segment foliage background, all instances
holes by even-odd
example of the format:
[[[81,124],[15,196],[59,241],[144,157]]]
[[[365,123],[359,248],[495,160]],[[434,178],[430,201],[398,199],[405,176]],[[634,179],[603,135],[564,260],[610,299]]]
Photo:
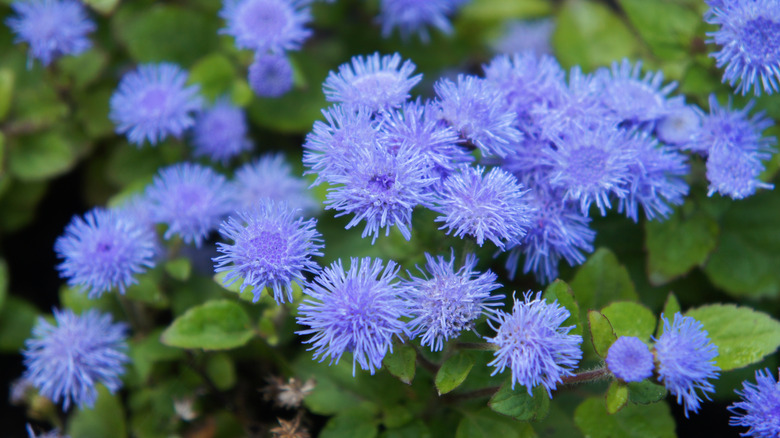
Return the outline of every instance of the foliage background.
[[[481,73],[480,66],[493,56],[488,44],[500,36],[507,18],[555,17],[554,52],[565,69],[578,64],[588,71],[624,57],[643,60],[647,69],[661,69],[669,80],[676,80],[689,101],[706,108],[706,95],[731,96],[709,54],[702,15],[705,5],[699,0],[623,0],[615,1],[473,0],[454,19],[455,33],[449,37],[433,31],[431,43],[382,37],[376,22],[377,1],[341,0],[313,5],[313,36],[300,51],[289,54],[296,70],[296,90],[279,99],[255,98],[245,80],[251,53],[236,51],[231,38],[218,35],[220,2],[212,0],[88,0],[98,27],[92,49],[78,57],[65,57],[46,70],[37,63],[28,70],[26,47],[13,44],[9,28],[0,25],[0,342],[3,383],[9,383],[23,372],[19,351],[36,318],[58,305],[79,310],[92,305],[112,312],[120,319],[132,318],[111,293],[95,302],[64,286],[55,271],[54,241],[74,214],[81,214],[93,206],[110,204],[148,184],[158,168],[190,158],[186,141],[170,140],[156,147],[136,148],[117,135],[107,116],[109,99],[123,73],[144,62],[173,61],[187,69],[209,99],[227,93],[248,112],[256,154],[282,150],[300,171],[301,141],[326,104],[320,87],[328,72],[357,54],[397,52],[416,63],[424,78],[414,92],[430,97],[434,80],[460,72]],[[603,398],[606,384],[587,385],[559,393],[546,420],[527,427],[491,412],[483,399],[472,402],[445,399],[435,415],[425,412],[424,403],[434,397],[431,374],[420,368],[412,386],[402,385],[386,371],[352,378],[348,360],[336,368],[314,363],[299,342],[291,317],[269,300],[253,306],[218,286],[209,274],[208,254],[197,253],[191,263],[181,259],[149,272],[127,295],[145,317],[131,342],[132,365],[126,377],[126,390],[114,397],[103,394],[95,410],[76,413],[67,428],[75,438],[85,431],[110,431],[110,436],[165,436],[176,431],[194,436],[241,436],[242,430],[267,430],[277,416],[289,418],[290,413],[271,406],[257,391],[269,375],[317,376],[318,390],[305,403],[312,426],[340,436],[369,436],[381,430],[384,436],[452,436],[471,427],[469,436],[578,436],[581,429],[615,427],[615,436],[674,436],[674,420],[680,437],[709,430],[720,436],[738,433],[727,426],[725,407],[733,400],[733,390],[757,368],[778,366],[776,354],[721,376],[713,403],[705,403],[701,413],[685,420],[675,401],[635,407],[618,420],[600,418],[594,405],[579,419],[572,413],[585,397]],[[706,196],[702,162],[693,162],[691,198],[667,223],[635,223],[613,214],[595,220],[598,250],[580,270],[562,267],[561,278],[569,283],[582,308],[600,309],[615,300],[637,300],[658,316],[673,291],[683,310],[709,303],[735,303],[780,316],[780,191],[764,191],[742,202]],[[159,344],[159,332],[190,307],[220,297],[237,302],[251,319],[258,336],[242,347],[224,352],[183,351]],[[408,243],[395,234],[372,245],[355,230],[343,231],[346,220],[323,212],[318,227],[326,239],[324,266],[339,257],[372,255],[395,260],[410,268],[421,261],[421,252],[461,245],[436,233],[429,212],[414,212],[419,238]],[[170,399],[205,391],[195,404],[204,415],[189,425],[177,420]],[[25,409],[3,405],[0,415],[4,435],[24,436]],[[497,382],[488,378],[485,357],[476,357],[477,364],[461,389],[478,388]],[[510,283],[504,278],[504,293],[542,288],[530,277],[521,277]],[[780,117],[780,97],[764,95],[756,102],[776,120]],[[770,330],[760,351],[775,351],[780,334]],[[775,182],[780,160],[776,154],[764,177]],[[9,0],[1,0],[0,18],[10,15]],[[487,248],[478,254],[487,269],[492,254]],[[749,99],[733,95],[737,108]],[[592,351],[585,356],[592,363],[598,359]],[[504,273],[499,258],[493,271]],[[765,135],[780,135],[776,126]],[[735,342],[752,342],[742,335]]]

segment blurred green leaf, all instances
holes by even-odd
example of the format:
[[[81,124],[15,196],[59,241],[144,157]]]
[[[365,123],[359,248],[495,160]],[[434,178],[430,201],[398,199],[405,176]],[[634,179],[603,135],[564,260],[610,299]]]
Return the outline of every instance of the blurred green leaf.
[[[570,284],[580,308],[581,315],[588,310],[595,309],[600,309],[612,302],[618,300],[626,300],[635,301],[638,297],[626,268],[619,263],[614,253],[605,248],[598,248],[590,257],[578,270]]]
[[[635,55],[639,50],[639,43],[637,39],[618,16],[605,4],[587,0],[566,0],[558,16],[556,27],[552,40],[558,59],[564,67],[579,65],[586,71],[590,71],[596,67],[608,64],[615,60]]]
[[[108,118],[108,112],[109,102],[114,90],[107,88],[101,88],[97,90],[92,89],[79,93],[77,96],[79,104],[76,110],[76,115],[79,121],[85,129],[85,134],[91,139],[95,139],[114,135],[115,124]]]
[[[538,421],[544,419],[549,411],[550,399],[546,391],[542,386],[538,386],[533,389],[533,395],[529,394],[527,388],[516,384],[516,389],[512,389],[511,379],[508,379],[491,398],[488,404],[491,409],[496,412],[513,418],[520,421]]]
[[[128,299],[142,302],[156,308],[165,308],[169,307],[170,303],[167,296],[165,295],[160,287],[161,277],[159,270],[153,270],[136,276],[137,283],[128,287],[125,295]]]
[[[0,258],[0,312],[1,312],[7,296],[8,292],[10,281],[9,273],[7,264],[4,258]]]
[[[209,53],[218,49],[218,40],[216,36],[220,26],[219,19],[215,16],[208,16],[193,9],[167,4],[157,4],[149,8],[145,8],[127,17],[124,10],[119,10],[123,14],[120,20],[114,20],[117,39],[126,46],[129,53],[138,62],[175,62],[186,68],[191,65],[204,53]]]
[[[677,1],[663,0],[619,0],[620,5],[631,23],[643,39],[650,47],[655,55],[665,60],[681,59],[687,56],[693,40],[702,21],[700,14]]]
[[[677,210],[666,221],[645,221],[645,244],[648,253],[647,260],[647,268],[649,280],[653,285],[662,285],[686,273],[696,266],[702,266],[716,246],[719,229],[716,221],[703,211],[699,210],[687,215],[682,208]]]
[[[102,14],[107,15],[111,14],[119,3],[120,0],[84,0],[85,5],[86,4],[96,11]]]
[[[573,334],[582,335],[583,330],[580,318],[580,310],[578,305],[574,298],[573,292],[567,283],[559,279],[557,279],[545,289],[543,296],[547,301],[551,303],[556,300],[562,306],[568,310],[570,315],[561,325],[575,327],[568,333]]]
[[[501,21],[513,18],[525,18],[550,14],[552,7],[551,3],[545,0],[532,0],[516,1],[494,0],[474,0],[465,4],[459,13],[461,18],[467,20],[494,21]]]
[[[432,438],[432,435],[429,429],[422,420],[417,419],[400,427],[386,430],[381,433],[380,438]]]
[[[161,337],[162,343],[174,347],[193,349],[197,348],[211,350],[231,349],[247,344],[255,334],[251,327],[249,317],[240,305],[232,301],[224,300],[212,300],[198,306],[193,307],[177,318],[173,322],[163,333]]]
[[[67,426],[67,434],[73,437],[96,438],[111,437],[122,438],[127,436],[127,431],[125,421],[125,413],[121,402],[116,395],[112,395],[103,385],[98,385],[98,396],[93,409],[81,409],[75,410]]]
[[[140,378],[141,382],[146,382],[150,375],[154,364],[158,362],[176,360],[184,357],[182,350],[164,345],[160,341],[160,336],[162,333],[162,329],[156,329],[143,338],[133,338],[130,342],[130,350],[129,355],[132,360],[132,365],[136,370]]]
[[[603,399],[594,397],[587,399],[576,409],[574,418],[577,425],[586,436],[594,438],[675,438],[675,423],[668,406],[664,403],[657,403],[645,406],[629,405],[611,416],[607,411]]]
[[[394,351],[384,357],[383,364],[388,372],[406,384],[410,384],[414,378],[416,369],[416,353],[413,347],[407,346],[396,346]]]
[[[190,259],[186,257],[180,257],[175,259],[169,260],[165,263],[164,267],[166,272],[173,278],[180,281],[186,281],[190,276],[192,267]]]
[[[15,78],[14,71],[8,68],[2,68],[0,71],[0,121],[3,121],[8,114],[13,99]]]
[[[368,403],[364,403],[356,407],[342,412],[331,418],[326,424],[320,434],[320,438],[373,438],[379,435],[379,421],[377,417],[378,411],[375,405]]]
[[[605,396],[606,400],[606,409],[608,414],[614,414],[621,410],[628,403],[629,393],[628,387],[625,383],[615,380],[610,383]]]
[[[656,318],[650,310],[641,304],[633,302],[614,302],[600,311],[608,320],[616,336],[631,336],[636,337],[644,341],[648,341],[652,335],[656,327]]]
[[[17,354],[23,347],[25,340],[31,336],[32,329],[36,323],[39,313],[37,309],[27,301],[10,294],[6,299],[4,305],[0,311],[0,351]]]
[[[406,407],[402,405],[396,405],[390,406],[382,410],[382,422],[385,427],[390,428],[398,428],[410,422],[414,417],[412,412]]]
[[[718,366],[724,371],[742,367],[758,362],[768,355],[775,353],[780,345],[780,322],[761,312],[756,311],[748,307],[741,307],[731,304],[712,304],[688,310],[685,314],[701,322],[707,332],[712,343],[718,346],[718,355],[715,359]]]
[[[491,411],[490,409],[485,408],[475,412],[471,411],[465,411],[463,417],[458,426],[455,437],[460,438],[529,438],[537,436],[529,424],[520,423]]]
[[[45,181],[29,182],[22,182],[14,179],[9,185],[5,193],[0,198],[0,209],[3,213],[0,217],[0,226],[5,231],[13,231],[22,227],[32,220],[38,204],[46,193],[47,185]]]
[[[717,247],[710,257],[705,267],[705,273],[714,284],[735,297],[749,296],[754,298],[763,297],[777,297],[780,293],[780,213],[780,191],[761,191],[748,199],[732,202],[721,218],[721,232]]]
[[[455,389],[466,379],[474,364],[474,359],[470,352],[460,351],[448,359],[442,364],[435,377],[435,385],[439,395],[445,394]]]
[[[654,383],[646,379],[639,382],[632,382],[628,384],[629,392],[629,399],[632,403],[639,404],[649,404],[657,402],[663,399],[666,395],[667,391],[664,386]]]
[[[44,133],[29,135],[15,138],[9,149],[9,172],[20,180],[27,181],[36,181],[52,178],[68,171],[75,165],[77,157],[65,133],[58,131],[48,131]]]
[[[617,337],[608,319],[601,313],[593,310],[592,310],[588,312],[588,318],[592,343],[597,354],[603,358],[606,357],[610,346],[614,343]]]
[[[96,48],[92,48],[76,56],[65,56],[58,60],[58,66],[62,74],[71,78],[76,89],[81,89],[93,83],[100,78],[101,74],[108,64],[109,59],[108,54]]]
[[[229,94],[232,88],[237,75],[236,69],[230,60],[220,53],[214,53],[201,58],[190,70],[189,82],[199,84],[203,96],[211,100],[223,95]]]
[[[206,366],[206,372],[209,378],[219,390],[225,391],[231,388],[236,384],[237,376],[235,366],[232,359],[226,353],[218,353],[210,356],[207,361]]]

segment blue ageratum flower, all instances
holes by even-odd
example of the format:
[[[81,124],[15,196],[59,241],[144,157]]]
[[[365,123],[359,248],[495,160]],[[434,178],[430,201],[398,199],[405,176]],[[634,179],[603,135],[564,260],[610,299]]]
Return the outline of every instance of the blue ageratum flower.
[[[345,163],[348,170],[344,173],[328,175],[327,179],[332,187],[328,189],[325,208],[338,211],[336,217],[349,214],[354,215],[345,228],[349,229],[362,221],[366,223],[361,237],[372,236],[372,245],[383,227],[389,236],[391,226],[395,226],[407,241],[411,238],[411,220],[412,210],[418,205],[431,207],[435,196],[428,188],[436,181],[426,176],[430,173],[427,168],[428,164],[423,155],[407,146],[402,147],[394,154],[375,145],[368,145],[354,151],[352,160]]]
[[[210,168],[190,163],[181,163],[161,169],[155,177],[153,183],[146,189],[146,197],[152,209],[154,221],[169,225],[163,237],[167,240],[177,234],[187,243],[193,243],[199,247],[210,232],[218,227],[223,217],[234,211],[235,203],[233,190],[224,177],[218,174]]]
[[[27,423],[26,428],[28,434],[28,438],[71,438],[66,435],[62,435],[58,429],[54,429],[48,432],[38,435],[35,433],[31,425]]]
[[[445,34],[452,34],[452,27],[448,17],[465,1],[461,0],[380,0],[380,14],[378,19],[382,27],[382,35],[388,38],[396,27],[402,39],[407,40],[411,34],[416,34],[424,42],[429,42],[428,28],[433,27]]]
[[[505,22],[503,34],[499,39],[490,44],[495,52],[507,54],[522,53],[533,53],[537,55],[547,55],[552,53],[552,48],[551,39],[556,26],[555,21],[550,18],[541,18],[543,19],[525,20],[508,20]]]
[[[473,156],[464,148],[458,146],[459,138],[456,132],[449,127],[442,124],[438,118],[438,108],[430,103],[421,104],[419,100],[407,102],[398,110],[384,113],[379,124],[380,128],[378,139],[379,143],[390,151],[396,151],[406,144],[417,151],[425,157],[429,164],[430,176],[440,179],[444,179],[456,170],[462,164],[468,164],[474,160]]]
[[[290,165],[286,162],[283,153],[268,153],[249,163],[245,164],[236,170],[234,184],[237,199],[240,207],[251,208],[265,199],[269,199],[279,202],[287,202],[290,208],[294,210],[300,209],[304,213],[313,213],[318,211],[320,206],[307,187],[308,183],[303,179],[295,176]]]
[[[732,110],[729,105],[721,107],[714,96],[710,95],[710,115],[704,116],[700,130],[693,135],[692,140],[683,147],[708,156],[707,163],[707,177],[710,183],[709,194],[720,193],[737,200],[752,195],[759,188],[772,189],[772,185],[761,182],[758,178],[764,167],[763,162],[771,158],[774,137],[763,137],[761,132],[773,125],[772,120],[766,117],[762,111],[751,116],[747,116],[754,104],[751,100],[742,110]]]
[[[630,61],[624,58],[620,63],[613,62],[610,69],[602,68],[595,73],[595,77],[603,91],[600,95],[601,104],[620,121],[637,124],[657,120],[669,113],[672,109],[682,107],[684,103],[684,97],[678,96],[670,99],[669,95],[677,86],[676,81],[663,85],[663,72],[646,72],[643,76],[641,72],[642,62],[638,61],[632,65]]]
[[[429,345],[432,351],[441,351],[444,343],[459,336],[462,331],[473,329],[474,321],[484,314],[494,314],[494,306],[500,306],[504,295],[491,295],[492,291],[501,287],[495,274],[490,271],[482,273],[474,270],[478,261],[474,254],[467,254],[463,265],[456,272],[454,266],[454,255],[451,251],[449,262],[442,256],[433,257],[425,252],[427,263],[425,268],[430,277],[421,269],[422,278],[411,276],[405,283],[408,289],[407,300],[412,319],[408,324],[413,337],[421,334],[421,346]]]
[[[102,384],[112,393],[118,390],[122,385],[120,377],[124,372],[123,365],[130,361],[126,354],[126,325],[122,323],[113,323],[111,315],[91,309],[78,316],[68,309],[60,311],[53,309],[55,324],[53,325],[43,318],[39,319],[32,333],[33,337],[25,341],[25,347],[22,351],[26,368],[23,377],[31,382],[38,389],[39,393],[58,404],[62,402],[65,411],[74,403],[81,408],[94,406],[97,396],[97,384]]]
[[[706,34],[712,38],[708,42],[720,45],[720,50],[709,55],[716,59],[718,68],[725,68],[722,82],[728,82],[732,86],[737,85],[736,91],[744,95],[752,88],[755,95],[760,95],[762,91],[771,94],[779,90],[780,70],[780,5],[774,0],[753,0],[751,1],[729,1],[713,5],[704,18],[708,23],[720,26],[719,30]]]
[[[355,151],[373,147],[377,142],[379,132],[376,128],[372,114],[368,109],[361,107],[354,111],[342,105],[336,105],[321,111],[326,121],[315,121],[312,130],[307,136],[304,145],[303,163],[308,169],[305,173],[318,173],[313,185],[317,185],[327,180],[333,175],[342,175],[352,170],[347,168],[354,159]]]
[[[131,215],[121,211],[96,208],[86,213],[83,218],[76,215],[66,227],[63,235],[56,240],[54,248],[57,256],[63,260],[57,267],[62,278],[66,278],[70,287],[79,287],[87,291],[90,298],[95,298],[115,288],[124,293],[127,287],[138,282],[134,277],[154,266],[157,247],[156,237],[151,228]]]
[[[510,278],[514,278],[522,256],[524,257],[523,273],[533,272],[539,283],[546,284],[558,277],[558,263],[563,259],[571,266],[582,264],[585,260],[585,253],[592,252],[596,233],[589,226],[590,218],[572,203],[564,201],[562,193],[545,185],[526,180],[530,189],[527,195],[528,202],[530,206],[527,232],[518,245],[511,248],[506,264]]]
[[[582,356],[581,348],[582,336],[569,334],[573,326],[561,326],[570,315],[569,311],[556,302],[548,303],[541,298],[541,291],[535,295],[530,291],[525,293],[523,302],[514,298],[513,312],[509,314],[500,310],[496,311],[495,322],[499,327],[493,325],[494,321],[487,321],[496,332],[496,336],[492,338],[486,337],[487,342],[496,345],[495,359],[487,365],[495,367],[492,375],[502,373],[507,366],[511,372],[511,380],[512,390],[517,382],[526,387],[530,396],[535,386],[543,386],[551,398],[551,393],[566,375],[570,377]]]
[[[673,145],[682,146],[691,141],[694,135],[700,130],[702,121],[701,111],[696,106],[686,105],[681,107],[672,109],[656,124],[655,133],[659,140],[667,144]]]
[[[434,210],[442,214],[434,220],[445,223],[439,229],[447,228],[447,234],[454,231],[454,235],[462,238],[466,235],[473,236],[480,247],[485,240],[489,240],[502,250],[508,245],[515,243],[525,235],[529,226],[530,210],[523,187],[514,176],[499,168],[493,168],[483,176],[485,168],[481,166],[471,167],[464,166],[459,173],[451,176],[443,183]]]
[[[311,35],[311,31],[304,26],[311,20],[310,11],[308,7],[309,0],[223,0],[223,7],[218,14],[226,21],[227,27],[220,30],[220,34],[226,34],[234,37],[237,48],[254,50],[258,52],[265,52],[282,53],[289,50],[298,50],[306,39]]]
[[[232,104],[227,96],[217,99],[214,105],[198,114],[193,131],[193,143],[195,155],[208,157],[212,160],[226,165],[230,159],[252,148],[252,142],[247,138],[248,132],[246,117],[242,109]]]
[[[390,260],[385,267],[382,260],[367,258],[351,258],[349,270],[345,272],[340,259],[327,268],[304,289],[305,298],[298,310],[297,323],[308,328],[295,332],[301,335],[313,335],[306,343],[312,344],[309,350],[314,350],[314,358],[321,362],[329,357],[331,363],[337,363],[345,352],[352,352],[354,376],[356,363],[364,370],[369,370],[372,374],[381,367],[383,359],[388,351],[392,352],[393,336],[403,341],[402,335],[410,336],[402,317],[409,316],[401,287],[396,282],[398,266]]]
[[[305,220],[299,216],[299,211],[290,209],[286,203],[278,203],[271,200],[263,200],[254,209],[240,211],[222,223],[219,230],[223,238],[233,241],[233,244],[217,243],[217,250],[224,255],[212,259],[215,263],[215,272],[227,272],[223,283],[228,286],[241,279],[240,292],[248,286],[253,286],[253,302],[258,302],[263,288],[273,289],[274,299],[279,303],[285,303],[285,294],[288,301],[292,302],[292,283],[304,284],[304,272],[317,272],[321,268],[311,257],[324,255],[320,250],[324,247],[320,233],[315,229],[316,219]]]
[[[549,181],[551,186],[564,190],[564,200],[571,200],[579,203],[583,214],[587,214],[590,207],[594,202],[603,216],[608,208],[611,208],[610,196],[621,198],[627,195],[626,185],[630,177],[630,165],[635,162],[637,151],[630,147],[632,134],[613,125],[603,124],[594,129],[581,129],[571,130],[565,137],[556,143],[558,149],[547,149],[544,164],[550,166]]]
[[[606,359],[607,367],[612,374],[619,379],[625,382],[637,382],[643,380],[652,376],[654,365],[654,360],[653,355],[648,346],[637,337],[627,336],[620,336],[609,348]]]
[[[486,156],[492,155],[505,156],[514,149],[523,136],[517,128],[517,115],[506,103],[506,97],[501,90],[486,80],[470,75],[459,75],[456,83],[444,78],[434,85],[441,110],[440,117],[465,139],[480,149],[481,153]]]
[[[774,438],[780,435],[780,417],[778,413],[780,409],[780,384],[772,375],[769,369],[755,371],[756,384],[744,381],[742,391],[735,391],[742,399],[729,406],[728,410],[734,414],[730,419],[729,424],[733,426],[740,426],[750,428],[741,436],[750,436],[756,438]]]
[[[625,187],[628,195],[619,199],[618,212],[625,212],[626,216],[636,222],[638,221],[638,208],[642,208],[648,220],[663,219],[672,214],[672,205],[681,205],[689,190],[688,184],[684,178],[689,173],[689,167],[686,162],[686,156],[673,148],[659,145],[655,139],[645,132],[641,131],[635,133],[630,142],[626,147],[634,149],[636,153],[634,162],[629,165],[629,180]]]
[[[16,35],[15,42],[26,42],[29,46],[29,55],[28,68],[32,66],[32,59],[38,59],[46,67],[53,61],[63,55],[78,55],[93,46],[87,35],[96,29],[94,22],[89,19],[86,9],[80,1],[74,0],[25,0],[12,2],[11,7],[16,15],[7,19],[6,23]]]
[[[421,74],[412,76],[416,67],[409,59],[401,63],[402,59],[398,53],[381,56],[378,52],[364,57],[356,56],[351,59],[351,63],[347,63],[340,65],[338,73],[331,71],[323,84],[323,91],[328,101],[341,103],[350,108],[365,107],[372,111],[378,111],[385,108],[396,107],[410,97],[409,92],[422,78]]]
[[[145,64],[124,75],[110,100],[110,109],[109,118],[117,125],[116,132],[120,134],[126,134],[130,142],[140,147],[146,140],[154,146],[171,135],[179,139],[186,130],[195,124],[195,113],[201,109],[203,102],[199,94],[199,87],[195,85],[186,86],[188,74],[175,64],[167,63]]]
[[[663,333],[655,342],[658,381],[663,383],[670,392],[677,397],[677,403],[683,405],[686,419],[689,411],[697,412],[701,402],[698,390],[708,400],[707,392],[714,392],[714,386],[708,379],[718,379],[718,368],[714,360],[718,354],[718,347],[710,342],[707,331],[703,327],[702,323],[690,317],[675,313],[672,323],[662,314],[663,328]]]
[[[248,70],[248,82],[252,90],[260,97],[273,98],[281,97],[292,89],[294,84],[293,69],[287,57],[283,54],[266,53],[258,52]]]

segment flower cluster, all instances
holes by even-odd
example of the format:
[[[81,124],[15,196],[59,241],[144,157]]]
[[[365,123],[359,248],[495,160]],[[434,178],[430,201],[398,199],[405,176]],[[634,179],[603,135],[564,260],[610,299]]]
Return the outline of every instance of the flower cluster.
[[[750,428],[741,436],[749,436],[757,438],[768,438],[780,435],[780,417],[778,413],[780,409],[780,382],[774,378],[768,369],[756,371],[755,375],[756,383],[744,382],[742,391],[736,390],[737,394],[741,396],[741,400],[733,404],[728,408],[734,415],[730,420],[729,424],[733,426],[741,426]]]

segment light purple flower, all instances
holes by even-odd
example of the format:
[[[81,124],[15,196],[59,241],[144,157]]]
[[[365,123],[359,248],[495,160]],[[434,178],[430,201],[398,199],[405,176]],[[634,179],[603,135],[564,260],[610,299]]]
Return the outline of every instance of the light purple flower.
[[[619,379],[625,382],[637,382],[643,380],[652,376],[654,365],[654,357],[648,346],[637,337],[627,336],[620,336],[609,348],[606,359],[607,367],[612,374]]]
[[[227,26],[219,32],[234,37],[238,48],[254,50],[258,52],[265,52],[282,53],[289,50],[298,50],[311,33],[305,26],[311,19],[307,0],[223,0],[223,7],[218,14],[226,21]]]
[[[417,34],[424,43],[429,41],[428,27],[433,27],[445,34],[451,34],[452,27],[447,16],[454,12],[464,0],[380,0],[380,14],[378,19],[382,26],[382,35],[387,37],[397,28],[403,40],[407,40],[411,34]]]
[[[234,185],[238,202],[244,208],[252,208],[264,199],[268,199],[280,202],[287,202],[291,209],[299,209],[305,214],[319,212],[320,206],[307,186],[307,182],[303,179],[295,176],[290,165],[286,162],[283,153],[268,153],[253,161],[245,164],[236,170]]]
[[[252,90],[260,97],[273,98],[281,97],[292,89],[294,84],[293,69],[287,57],[283,54],[264,53],[258,52],[248,70],[248,82]]]
[[[205,156],[226,166],[230,159],[252,148],[252,142],[247,138],[248,130],[245,113],[242,109],[232,104],[227,96],[218,99],[210,108],[204,110],[197,116],[193,132],[193,143],[195,156]]]
[[[780,409],[780,384],[772,375],[769,369],[755,371],[756,384],[744,381],[742,391],[736,390],[741,399],[727,408],[733,415],[728,423],[733,426],[740,426],[750,428],[741,436],[750,436],[756,438],[773,438],[780,435],[780,417],[778,413]]]

